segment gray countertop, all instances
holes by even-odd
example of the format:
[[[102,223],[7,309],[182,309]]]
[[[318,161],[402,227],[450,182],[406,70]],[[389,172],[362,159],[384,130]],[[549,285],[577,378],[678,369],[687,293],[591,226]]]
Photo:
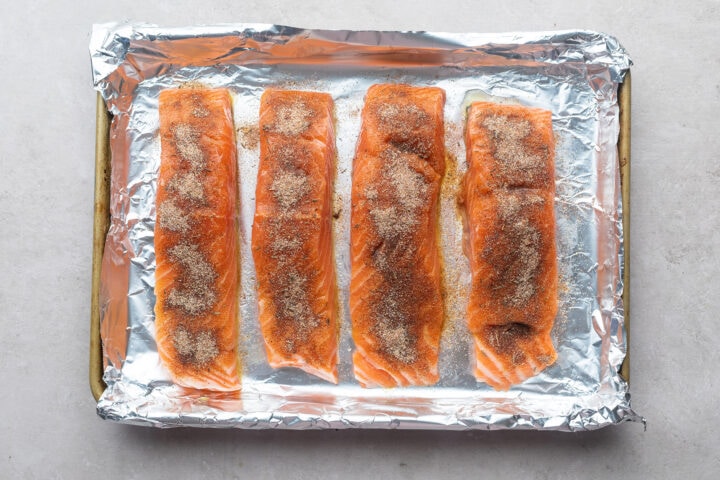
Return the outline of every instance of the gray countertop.
[[[720,156],[720,53],[720,1],[700,0],[685,5],[666,0],[628,2],[518,1],[357,2],[252,0],[207,2],[179,1],[54,2],[44,1],[4,4],[0,18],[0,348],[0,478],[95,478],[443,478],[720,478],[720,385],[714,372],[720,360],[717,336],[720,329]],[[87,382],[89,330],[95,95],[91,85],[88,46],[91,23],[127,19],[170,25],[230,22],[265,22],[319,28],[463,31],[590,29],[614,34],[633,57],[632,238],[632,396],[634,408],[648,419],[647,432],[638,424],[625,424],[594,432],[573,434],[533,432],[266,431],[159,430],[118,425],[97,418]]]

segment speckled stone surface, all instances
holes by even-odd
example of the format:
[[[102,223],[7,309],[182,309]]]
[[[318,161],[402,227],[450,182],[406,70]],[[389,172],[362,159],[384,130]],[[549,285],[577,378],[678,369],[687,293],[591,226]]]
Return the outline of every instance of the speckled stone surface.
[[[703,0],[686,3],[664,0],[628,2],[522,1],[427,1],[357,2],[250,0],[205,2],[179,1],[55,1],[5,2],[0,15],[0,381],[0,479],[276,478],[281,479],[325,478],[352,479],[384,478],[453,479],[486,478],[665,478],[720,479],[720,387],[718,379],[720,316],[720,136],[717,132],[720,121],[720,2]],[[245,21],[331,28],[455,31],[498,31],[588,28],[616,35],[633,57],[632,260],[632,390],[634,407],[649,420],[647,431],[634,423],[590,433],[349,431],[281,432],[158,430],[105,423],[96,416],[87,381],[90,291],[95,95],[91,85],[88,46],[91,23],[127,19],[172,25]]]

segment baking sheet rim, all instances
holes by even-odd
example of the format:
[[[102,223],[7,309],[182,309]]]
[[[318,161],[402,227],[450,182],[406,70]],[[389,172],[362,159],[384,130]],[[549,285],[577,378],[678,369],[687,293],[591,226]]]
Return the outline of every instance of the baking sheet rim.
[[[110,214],[110,205],[109,201],[111,158],[109,143],[110,115],[99,91],[96,102],[96,130],[95,175],[92,268],[90,344],[90,365],[89,378],[92,395],[97,403],[106,386],[102,378],[103,374],[102,346],[100,332],[100,273]],[[618,157],[620,165],[621,191],[622,197],[624,262],[622,299],[624,311],[624,324],[626,336],[626,354],[620,369],[620,374],[629,384],[630,379],[630,202],[631,106],[631,75],[629,69],[618,89],[619,118]]]

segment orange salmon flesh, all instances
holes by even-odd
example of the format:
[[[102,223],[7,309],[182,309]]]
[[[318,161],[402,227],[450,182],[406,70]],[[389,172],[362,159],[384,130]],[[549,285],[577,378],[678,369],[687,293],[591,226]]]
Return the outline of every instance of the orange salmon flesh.
[[[332,200],[336,158],[333,117],[333,102],[330,94],[269,89],[262,94],[260,111],[260,161],[256,193],[256,208],[252,232],[252,248],[258,279],[259,320],[269,364],[274,368],[295,367],[333,383],[338,383],[338,341],[339,333],[332,233]]]
[[[444,131],[443,112],[446,93],[438,88],[379,83],[368,90],[362,112],[362,126],[354,160],[352,177],[350,310],[355,348],[353,359],[355,377],[363,387],[421,386],[434,384],[439,380],[438,363],[439,344],[443,321],[443,302],[441,286],[441,266],[438,248],[438,202],[441,182],[445,169]]]
[[[232,391],[240,389],[238,350],[238,332],[237,301],[238,281],[237,168],[233,118],[229,91],[222,89],[174,89],[161,92],[159,100],[161,155],[157,193],[155,236],[156,266],[156,286],[155,325],[159,357],[176,384],[188,388],[221,391]]]
[[[464,205],[466,226],[465,246],[470,262],[472,281],[466,319],[474,339],[475,360],[474,371],[476,378],[498,390],[505,390],[537,374],[555,361],[557,356],[550,335],[558,307],[558,274],[556,258],[554,203],[554,141],[550,111],[522,106],[477,102],[469,107],[465,134],[468,163],[460,201]]]

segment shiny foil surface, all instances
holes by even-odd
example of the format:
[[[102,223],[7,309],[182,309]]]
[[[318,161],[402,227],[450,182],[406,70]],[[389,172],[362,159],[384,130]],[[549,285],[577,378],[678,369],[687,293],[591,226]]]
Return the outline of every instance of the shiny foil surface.
[[[631,409],[628,386],[618,372],[627,350],[621,294],[623,262],[620,186],[617,147],[619,124],[617,90],[632,62],[625,51],[611,36],[585,31],[491,34],[303,30],[282,26],[245,24],[176,28],[134,24],[95,25],[90,46],[94,86],[101,93],[111,114],[111,220],[102,264],[101,331],[107,388],[96,406],[101,417],[125,423],[161,426],[198,426],[260,428],[542,429],[572,431],[594,429],[628,420],[643,420]],[[446,90],[445,135],[448,163],[440,200],[440,248],[445,267],[446,315],[440,354],[440,382],[432,387],[364,389],[353,379],[351,328],[348,303],[351,171],[365,94],[371,84],[389,82],[436,86]],[[464,319],[471,271],[462,249],[463,226],[457,203],[458,187],[466,166],[463,132],[466,107],[475,99],[524,104],[551,110],[556,141],[556,219],[561,298],[552,337],[559,359],[542,373],[502,393],[476,381],[471,372],[472,342]],[[173,385],[159,359],[154,335],[155,199],[160,158],[158,92],[190,82],[229,89],[233,97],[240,181],[241,277],[240,304],[242,391],[237,395],[185,391]],[[256,279],[250,246],[259,155],[257,127],[260,95],[269,87],[330,92],[335,102],[337,158],[334,234],[341,323],[339,385],[331,384],[296,369],[268,367],[257,317]]]

